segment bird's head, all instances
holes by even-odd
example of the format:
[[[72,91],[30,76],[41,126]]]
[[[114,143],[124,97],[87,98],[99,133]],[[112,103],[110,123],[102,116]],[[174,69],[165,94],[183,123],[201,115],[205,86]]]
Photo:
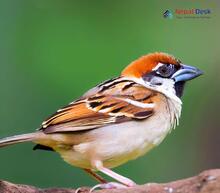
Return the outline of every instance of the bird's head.
[[[185,82],[201,75],[202,71],[192,66],[189,66],[184,64],[173,56],[165,53],[159,52],[155,52],[157,53],[152,53],[141,57],[133,62],[125,68],[122,72],[121,76],[132,78],[137,80],[146,86],[163,93],[168,94],[171,92],[177,96],[181,98],[183,91]]]

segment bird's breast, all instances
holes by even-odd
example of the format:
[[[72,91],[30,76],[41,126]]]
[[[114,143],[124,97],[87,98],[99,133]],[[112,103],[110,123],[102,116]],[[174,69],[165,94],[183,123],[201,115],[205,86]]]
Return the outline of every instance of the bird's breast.
[[[170,122],[171,118],[167,110],[165,110],[169,108],[166,108],[157,112],[153,115],[147,119],[143,121],[131,121],[115,125],[111,125],[94,130],[90,131],[89,135],[91,138],[95,138],[95,140],[90,142],[80,144],[75,146],[74,149],[78,152],[82,153],[88,152],[92,152],[89,154],[96,156],[101,159],[104,163],[106,167],[115,167],[132,159],[135,159],[140,156],[144,154],[154,147],[158,145],[165,137],[169,133],[172,123]]]

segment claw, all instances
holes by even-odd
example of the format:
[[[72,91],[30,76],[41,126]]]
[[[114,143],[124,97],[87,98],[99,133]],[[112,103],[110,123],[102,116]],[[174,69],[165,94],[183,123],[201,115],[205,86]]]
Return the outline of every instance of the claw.
[[[76,189],[74,193],[81,193],[89,191],[88,190],[88,188],[82,188],[80,187]]]
[[[108,182],[110,183],[98,184],[96,185],[90,189],[89,193],[91,193],[95,190],[99,188],[102,189],[121,189],[128,188],[128,186],[115,182]]]
[[[80,193],[81,189],[80,187],[76,189],[74,193]]]

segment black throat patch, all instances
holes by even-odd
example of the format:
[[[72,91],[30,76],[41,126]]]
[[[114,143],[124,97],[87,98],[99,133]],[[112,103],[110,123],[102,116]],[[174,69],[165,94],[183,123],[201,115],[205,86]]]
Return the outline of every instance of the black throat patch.
[[[185,81],[179,81],[181,82],[177,82],[174,84],[175,92],[176,90],[176,95],[180,98],[183,94],[184,87],[185,85]]]

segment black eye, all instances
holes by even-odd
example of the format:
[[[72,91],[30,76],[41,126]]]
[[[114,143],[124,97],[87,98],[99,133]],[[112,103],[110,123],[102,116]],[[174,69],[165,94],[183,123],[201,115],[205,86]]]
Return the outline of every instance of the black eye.
[[[171,76],[175,71],[175,69],[174,65],[170,64],[164,64],[164,65],[159,67],[156,72],[156,73],[165,78],[167,78]]]

